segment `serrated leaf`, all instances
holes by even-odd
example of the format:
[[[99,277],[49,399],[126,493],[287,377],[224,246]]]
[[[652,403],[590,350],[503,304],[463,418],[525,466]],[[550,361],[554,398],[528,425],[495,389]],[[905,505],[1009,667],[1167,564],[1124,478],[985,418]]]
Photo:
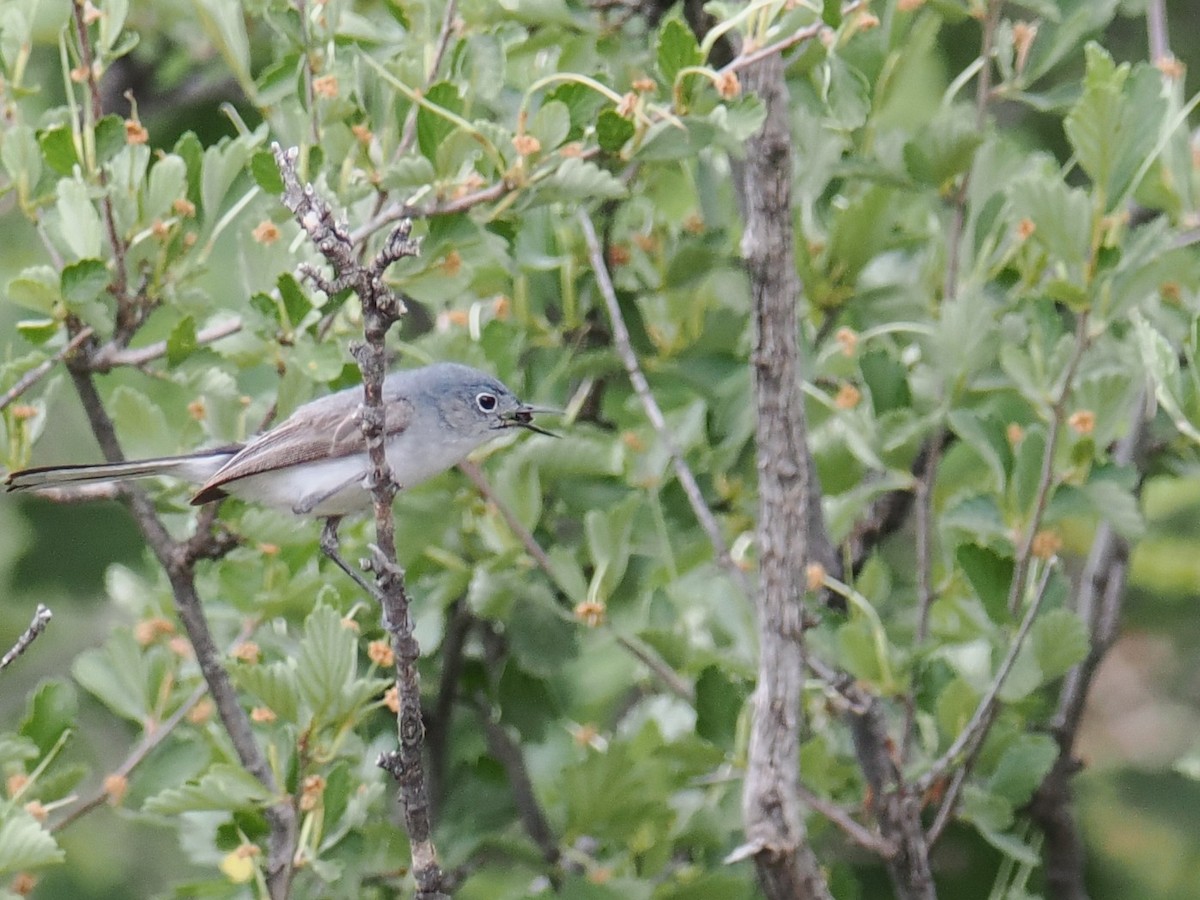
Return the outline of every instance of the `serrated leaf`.
[[[602,110],[597,120],[596,127],[597,140],[603,150],[613,153],[618,152],[634,134],[636,129],[633,122],[618,113],[615,109],[610,107]]]
[[[54,337],[60,331],[61,323],[55,319],[39,319],[37,320],[21,320],[16,323],[17,332],[28,342],[36,346],[40,346]]]
[[[264,804],[271,799],[271,794],[259,780],[239,766],[218,763],[214,765],[197,781],[175,788],[169,788],[148,799],[143,806],[144,811],[153,814],[174,816],[189,812],[204,811],[231,811],[243,810]]]
[[[533,195],[539,202],[572,202],[599,199],[614,199],[626,196],[627,188],[617,177],[592,162],[575,157],[564,159],[553,172],[537,183]]]
[[[42,174],[42,153],[35,134],[32,129],[24,125],[7,126],[0,144],[0,161],[18,187],[19,194],[23,201],[27,201]]]
[[[28,813],[23,810],[11,808],[0,815],[0,875],[8,875],[64,861],[64,854],[50,833]]]
[[[118,428],[125,450],[130,457],[151,457],[176,448],[169,438],[175,432],[168,425],[162,410],[144,394],[126,385],[121,385],[114,389],[109,401],[109,412]]]
[[[301,697],[318,721],[337,713],[342,698],[354,679],[356,663],[356,644],[354,636],[342,623],[341,617],[335,610],[323,604],[317,606],[307,617],[297,654],[297,686]]]
[[[70,175],[79,161],[75,146],[73,130],[68,126],[60,124],[47,129],[38,134],[38,142],[45,161],[56,174],[63,175]]]
[[[173,205],[176,201],[185,198],[187,191],[187,165],[179,155],[167,154],[158,159],[150,171],[143,214],[146,219],[151,221],[167,217],[174,214]]]
[[[250,159],[250,171],[256,183],[267,193],[273,196],[278,196],[284,192],[284,184],[273,153],[268,150],[260,149]]]
[[[167,361],[169,367],[175,367],[194,352],[199,346],[197,339],[195,322],[192,316],[185,316],[172,329],[167,338]]]
[[[59,231],[64,241],[76,259],[99,258],[102,247],[102,227],[99,215],[85,185],[74,179],[61,179],[58,184],[56,205]]]
[[[656,56],[658,68],[666,84],[673,85],[681,68],[702,65],[704,58],[695,35],[684,22],[672,17],[663,22],[657,39]]]
[[[571,128],[570,113],[565,104],[555,101],[544,102],[529,124],[528,132],[539,140],[543,153],[558,147],[566,138]]]
[[[1009,619],[1007,599],[1014,567],[1011,557],[1003,556],[989,548],[974,544],[963,544],[956,550],[955,558],[992,620],[1000,623]]]
[[[1005,749],[988,782],[989,789],[995,794],[1005,799],[1012,807],[1017,808],[1024,806],[1058,757],[1059,750],[1057,742],[1049,735],[1039,734],[1021,734]]]
[[[526,590],[515,598],[508,613],[505,633],[514,657],[524,671],[541,678],[552,679],[560,676],[567,663],[574,659],[578,651],[578,628],[560,614],[550,593],[540,585],[527,585]]]
[[[128,632],[115,632],[103,647],[87,651],[76,658],[71,670],[76,682],[119,716],[141,725],[150,717],[152,702],[146,698],[152,688],[150,671],[141,648],[137,646]]]
[[[1042,614],[1032,627],[1030,640],[1044,679],[1048,681],[1060,677],[1086,657],[1090,647],[1090,641],[1085,624],[1076,613],[1067,609],[1054,609]]]
[[[1200,431],[1191,422],[1184,410],[1179,360],[1170,343],[1138,311],[1131,316],[1139,352],[1139,358],[1155,390],[1155,396],[1164,411],[1168,414],[1179,431],[1193,441],[1200,442]]]
[[[1153,67],[1143,65],[1132,71],[1128,64],[1116,65],[1106,50],[1096,43],[1089,43],[1085,49],[1087,63],[1083,94],[1064,120],[1065,131],[1081,165],[1106,198],[1105,212],[1121,201],[1132,186],[1132,179],[1158,141],[1168,110],[1161,74]]]
[[[297,723],[299,696],[298,682],[294,663],[290,660],[266,664],[234,666],[231,672],[238,686],[255,696],[284,722]]]
[[[310,299],[294,276],[289,273],[283,273],[276,279],[276,285],[279,291],[288,320],[292,328],[298,328],[313,307]]]
[[[98,299],[109,285],[110,277],[107,267],[104,262],[98,259],[82,259],[65,267],[61,276],[61,290],[62,296],[69,309],[77,313],[83,312],[89,304]]]
[[[27,701],[25,716],[20,725],[19,733],[33,741],[42,755],[47,754],[59,739],[63,733],[74,726],[78,708],[78,700],[74,689],[68,682],[58,679],[42,682]]]
[[[440,146],[455,130],[457,126],[442,115],[423,105],[418,109],[416,120],[418,146],[423,156],[432,161],[436,160]],[[456,86],[449,82],[438,82],[430,87],[424,96],[428,103],[456,114],[461,114],[463,110],[463,101]]]
[[[1005,433],[1003,424],[993,417],[981,415],[975,411],[964,409],[951,410],[948,416],[948,423],[952,431],[968,444],[982,459],[991,473],[995,489],[999,491],[1003,491],[1007,478],[1007,470],[1011,462],[1011,452]]]
[[[127,145],[125,124],[123,118],[115,114],[110,114],[105,116],[97,122],[94,133],[96,154],[97,161],[102,164],[108,162],[114,157]]]
[[[29,309],[45,313],[52,313],[56,304],[62,300],[60,274],[52,267],[45,264],[24,268],[19,275],[10,280],[6,288],[6,296],[14,302]]]
[[[1059,177],[1032,173],[1013,182],[1008,193],[1014,214],[1021,219],[1027,219],[1035,225],[1031,239],[1057,260],[1070,265],[1081,265],[1088,256],[1092,217],[1092,203],[1087,193],[1081,189],[1068,187]]]
[[[381,183],[382,187],[389,190],[422,188],[433,183],[437,176],[435,169],[431,161],[423,156],[410,156],[401,159],[387,167],[384,171]]]
[[[642,504],[642,497],[633,493],[626,500],[606,510],[591,509],[584,516],[584,527],[589,553],[595,569],[589,596],[596,596],[602,600],[607,599],[624,575],[631,549],[631,541],[634,519]]]

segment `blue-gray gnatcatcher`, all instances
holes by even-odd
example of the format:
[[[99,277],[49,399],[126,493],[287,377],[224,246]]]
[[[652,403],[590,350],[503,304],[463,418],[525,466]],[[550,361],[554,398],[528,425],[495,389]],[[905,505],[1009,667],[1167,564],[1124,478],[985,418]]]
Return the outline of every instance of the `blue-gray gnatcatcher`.
[[[10,473],[4,483],[13,491],[164,475],[202,484],[190,503],[200,505],[230,495],[298,515],[333,520],[369,508],[373,500],[365,482],[370,465],[358,418],[363,396],[361,386],[343,390],[300,406],[283,422],[242,444],[185,455],[117,463],[37,467]],[[387,375],[383,385],[386,426],[386,455],[398,486],[407,488],[446,470],[505,429],[516,427],[551,435],[532,422],[534,413],[553,411],[524,404],[498,379],[463,364],[441,363]]]

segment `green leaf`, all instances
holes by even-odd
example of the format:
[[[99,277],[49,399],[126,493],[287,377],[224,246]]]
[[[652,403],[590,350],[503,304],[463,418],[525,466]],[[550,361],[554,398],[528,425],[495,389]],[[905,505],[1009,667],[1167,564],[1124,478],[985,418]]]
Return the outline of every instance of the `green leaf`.
[[[167,358],[168,366],[173,368],[178,365],[195,351],[199,346],[196,335],[196,326],[193,317],[189,315],[180,320],[172,329],[167,338]]]
[[[673,85],[679,72],[684,67],[698,66],[703,63],[704,57],[693,32],[686,24],[677,18],[671,17],[664,21],[657,38],[657,65],[665,83],[669,85]]]
[[[943,109],[904,146],[903,154],[907,170],[915,181],[940,187],[970,167],[976,150],[984,138],[974,121],[974,114],[963,109]]]
[[[60,124],[47,129],[38,134],[38,143],[46,162],[56,174],[65,176],[71,174],[79,161],[75,146],[73,130],[69,126]]]
[[[71,671],[76,682],[118,715],[142,726],[152,715],[158,684],[152,665],[128,631],[118,631],[113,633],[103,647],[86,651],[75,660]]]
[[[1088,257],[1092,218],[1092,203],[1087,193],[1081,189],[1068,187],[1059,177],[1040,174],[1030,174],[1017,179],[1010,187],[1008,193],[1014,214],[1020,219],[1028,219],[1035,226],[1031,239],[1058,260],[1069,265],[1081,265]]]
[[[320,603],[307,617],[296,658],[297,685],[301,696],[317,721],[326,721],[334,717],[341,711],[341,701],[354,680],[357,654],[355,636],[342,623],[342,617],[329,606]]]
[[[169,816],[175,816],[190,812],[205,811],[233,811],[249,809],[267,803],[271,798],[271,793],[260,781],[240,766],[219,763],[214,765],[197,781],[175,788],[168,788],[146,800],[143,809],[147,813]]]
[[[144,394],[126,385],[121,385],[114,389],[109,399],[109,412],[118,428],[126,452],[131,458],[150,457],[178,449],[178,430],[169,427],[162,409]]]
[[[150,171],[143,214],[146,220],[162,219],[176,214],[172,205],[177,201],[186,197],[187,189],[187,165],[179,155],[167,154],[158,159]]]
[[[268,150],[260,149],[250,159],[250,171],[256,183],[267,193],[273,196],[280,196],[284,190],[284,184],[273,153]]]
[[[550,680],[560,676],[564,668],[578,654],[578,628],[559,611],[553,598],[543,586],[527,585],[526,590],[515,597],[507,617],[506,633],[512,653],[522,669],[533,675]]]
[[[95,132],[96,157],[98,162],[103,164],[108,162],[127,146],[125,123],[122,117],[115,114],[110,114],[105,116],[96,123]]]
[[[46,265],[37,265],[24,268],[19,275],[10,280],[6,288],[6,296],[12,301],[29,309],[48,314],[53,313],[56,305],[62,300],[60,275],[53,267]]]
[[[298,724],[299,690],[295,664],[293,660],[262,664],[235,665],[230,670],[239,687],[255,696],[284,722]]]
[[[19,733],[36,744],[41,755],[46,755],[65,732],[73,727],[78,713],[78,702],[75,690],[67,681],[54,679],[41,683],[27,701],[26,714],[20,726]]]
[[[543,153],[558,147],[566,138],[571,128],[570,113],[565,104],[555,101],[548,101],[543,104],[529,124],[528,132],[539,140]]]
[[[64,854],[48,831],[27,812],[10,807],[7,811],[0,811],[0,874],[5,876],[47,865],[64,861]]]
[[[596,131],[598,143],[603,150],[612,153],[618,153],[629,139],[633,137],[636,129],[633,122],[617,113],[616,108],[609,107],[601,111],[596,123]]]
[[[588,595],[606,601],[624,575],[631,549],[631,541],[634,519],[643,504],[639,494],[631,494],[622,502],[605,510],[594,509],[587,512],[584,518],[584,526],[588,550],[595,569]]]
[[[62,296],[71,311],[82,314],[90,304],[99,299],[106,290],[110,281],[110,275],[104,262],[98,259],[82,259],[74,263],[67,265],[63,270],[61,278],[61,290]]]
[[[1155,396],[1164,411],[1169,415],[1177,429],[1191,440],[1200,443],[1200,431],[1191,422],[1185,411],[1185,406],[1179,360],[1170,343],[1136,310],[1131,316],[1139,352],[1139,358],[1155,390]]]
[[[537,183],[532,195],[540,202],[571,202],[625,197],[628,188],[615,176],[592,162],[575,157],[565,159],[553,172]]]
[[[1106,198],[1105,212],[1121,202],[1133,185],[1133,177],[1155,147],[1167,117],[1168,107],[1161,74],[1151,66],[1141,65],[1131,72],[1129,64],[1116,66],[1107,51],[1096,43],[1088,43],[1085,53],[1087,62],[1083,94],[1064,120],[1065,131],[1081,165]]]
[[[739,681],[734,681],[724,667],[709,665],[702,670],[695,683],[696,733],[701,737],[725,749],[732,749],[742,711],[748,694],[745,684]]]
[[[18,187],[18,192],[23,202],[29,202],[30,196],[42,175],[42,154],[35,134],[32,129],[24,125],[8,126],[0,141],[0,161]]]
[[[1060,608],[1043,613],[1032,627],[1030,640],[1045,681],[1053,680],[1063,675],[1087,656],[1090,646],[1090,641],[1085,624],[1074,611]]]
[[[299,283],[291,273],[286,272],[279,275],[276,282],[288,320],[292,328],[299,328],[306,317],[313,307],[309,298]]]
[[[998,622],[1008,621],[1011,617],[1008,611],[1007,599],[1010,588],[1014,565],[1011,557],[1003,556],[988,548],[975,544],[962,544],[956,551],[955,558],[992,620]]]
[[[993,793],[1004,798],[1014,809],[1024,806],[1058,757],[1058,745],[1052,737],[1042,734],[1021,734],[1005,750],[989,780],[988,787]]]
[[[1007,472],[1012,460],[1012,455],[1003,424],[993,417],[982,415],[972,410],[956,409],[948,414],[948,423],[952,431],[972,448],[983,460],[992,476],[996,491],[1003,491],[1007,478]]]
[[[459,127],[443,116],[423,105],[418,110],[416,120],[418,146],[423,156],[432,161],[437,160],[439,146]],[[464,105],[458,89],[452,82],[438,82],[429,88],[424,97],[428,103],[456,114],[462,114]]]
[[[21,320],[16,323],[17,332],[28,342],[36,346],[40,346],[54,337],[60,331],[61,323],[55,319],[39,319],[37,320]]]
[[[73,178],[65,178],[58,182],[56,209],[59,217],[58,228],[64,242],[77,259],[99,258],[102,248],[102,229],[101,220],[86,186]]]

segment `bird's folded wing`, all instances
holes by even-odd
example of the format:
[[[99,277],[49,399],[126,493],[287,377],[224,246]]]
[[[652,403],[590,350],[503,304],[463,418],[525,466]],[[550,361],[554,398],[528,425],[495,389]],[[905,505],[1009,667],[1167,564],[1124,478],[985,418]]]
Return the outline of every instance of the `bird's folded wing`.
[[[281,424],[253,439],[203,485],[190,502],[195,506],[227,496],[222,485],[247,477],[307,463],[335,459],[366,452],[366,444],[361,428],[357,404],[347,413],[345,399],[338,403],[318,401],[303,407]],[[411,424],[413,409],[411,402],[402,398],[394,398],[387,403],[386,434],[392,436],[403,432]]]

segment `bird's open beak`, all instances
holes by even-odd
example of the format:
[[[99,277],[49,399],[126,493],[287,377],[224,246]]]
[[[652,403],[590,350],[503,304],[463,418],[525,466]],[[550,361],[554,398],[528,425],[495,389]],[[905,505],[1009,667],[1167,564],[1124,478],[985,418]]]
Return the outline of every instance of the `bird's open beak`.
[[[559,435],[542,428],[533,422],[533,415],[538,414],[561,414],[561,411],[552,408],[523,405],[505,417],[506,424],[510,427],[518,427],[551,437],[559,438]]]

